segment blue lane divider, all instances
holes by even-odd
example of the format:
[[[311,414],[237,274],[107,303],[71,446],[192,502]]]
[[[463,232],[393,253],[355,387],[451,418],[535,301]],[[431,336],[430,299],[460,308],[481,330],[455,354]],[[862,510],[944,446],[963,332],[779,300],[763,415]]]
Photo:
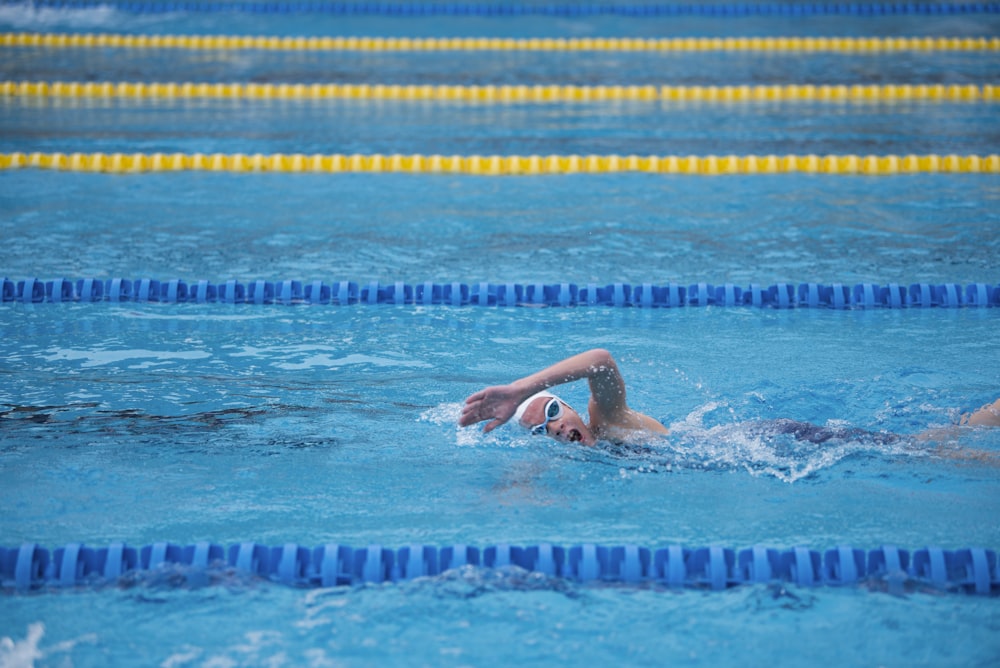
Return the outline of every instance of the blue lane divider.
[[[602,306],[656,308],[672,308],[690,306],[749,306],[773,308],[826,308],[835,309],[1000,307],[1000,285],[984,283],[963,284],[860,284],[778,283],[771,286],[697,283],[689,285],[671,283],[666,285],[614,283],[610,284],[541,283],[527,284],[505,283],[393,283],[340,281],[335,282],[287,280],[279,281],[255,280],[245,283],[234,280],[214,284],[206,280],[198,281],[112,278],[58,279],[44,281],[34,278],[15,281],[4,277],[0,286],[0,301],[9,303],[118,302],[209,303],[270,305],[317,304],[348,305],[360,304],[480,306],[499,307],[532,306]]]
[[[733,3],[647,3],[625,4],[599,3],[531,4],[527,3],[391,2],[366,1],[344,2],[314,0],[225,2],[206,0],[167,0],[148,2],[121,0],[30,0],[33,7],[57,9],[83,9],[109,6],[121,11],[140,14],[157,14],[175,12],[285,14],[322,13],[338,15],[434,16],[441,15],[466,16],[518,16],[523,15],[568,16],[613,15],[630,17],[670,16],[797,16],[838,15],[859,16],[979,14],[1000,12],[1000,2],[789,2]],[[5,0],[4,4],[20,4],[13,0]]]
[[[250,542],[224,546],[203,542],[185,546],[162,542],[136,548],[120,543],[95,548],[74,542],[50,551],[32,542],[10,548],[0,547],[0,586],[18,591],[112,583],[126,575],[177,567],[193,582],[207,583],[206,570],[228,570],[293,586],[334,586],[407,581],[465,567],[501,569],[514,567],[576,582],[654,583],[669,587],[720,590],[746,584],[789,583],[802,587],[868,585],[901,594],[907,585],[944,591],[959,591],[983,595],[1000,594],[1000,578],[995,551],[977,547],[949,550],[931,546],[911,551],[887,545],[867,551],[845,545],[819,552],[803,547],[777,549],[760,546],[737,550],[719,546],[688,548],[678,544],[656,549],[635,545],[606,546],[595,544],[564,546],[545,544],[522,546],[498,544],[482,548],[462,544],[439,546],[414,544],[390,549],[377,544],[360,547],[331,543],[312,548],[292,543],[272,547]]]

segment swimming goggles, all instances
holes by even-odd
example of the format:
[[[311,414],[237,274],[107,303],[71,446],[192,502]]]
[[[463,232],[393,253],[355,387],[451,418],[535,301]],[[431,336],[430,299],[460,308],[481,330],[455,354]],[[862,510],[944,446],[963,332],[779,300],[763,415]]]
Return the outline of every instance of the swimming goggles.
[[[546,403],[544,411],[545,417],[543,422],[530,428],[530,434],[534,436],[546,434],[547,429],[547,425],[550,421],[559,419],[563,414],[563,407],[560,401],[556,398],[552,398]]]

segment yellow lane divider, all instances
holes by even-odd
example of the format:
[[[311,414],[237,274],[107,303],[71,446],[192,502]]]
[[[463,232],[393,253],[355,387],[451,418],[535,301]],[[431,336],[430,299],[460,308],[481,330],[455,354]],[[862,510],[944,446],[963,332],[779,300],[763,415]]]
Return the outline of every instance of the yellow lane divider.
[[[522,102],[657,101],[736,102],[762,101],[884,102],[897,101],[1000,101],[1000,85],[842,85],[641,86],[602,85],[592,86],[554,85],[495,85],[473,86],[451,85],[317,84],[195,83],[65,82],[0,81],[0,96],[35,98],[60,97],[81,98],[193,98],[270,99],[344,99],[483,102],[489,103]]]
[[[259,49],[289,51],[602,51],[769,51],[875,53],[903,51],[1000,51],[1000,37],[736,37],[616,38],[612,37],[554,38],[445,37],[441,38],[381,37],[296,37],[217,35],[145,35],[102,33],[0,33],[0,46],[143,48],[160,48],[215,50]]]
[[[810,173],[854,175],[886,175],[924,173],[981,173],[1000,174],[1000,155],[849,155],[679,156],[593,155],[505,156],[381,155],[230,154],[20,153],[1,153],[0,170],[29,167],[83,172],[132,173],[195,170],[226,172],[354,173],[359,172],[468,174],[488,176],[617,173],[636,172],[695,175]]]

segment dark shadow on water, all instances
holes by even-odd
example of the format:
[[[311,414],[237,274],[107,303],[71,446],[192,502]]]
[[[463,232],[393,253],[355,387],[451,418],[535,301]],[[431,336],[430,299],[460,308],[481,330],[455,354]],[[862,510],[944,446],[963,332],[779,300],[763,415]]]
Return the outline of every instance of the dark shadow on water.
[[[107,410],[98,408],[97,402],[59,406],[38,406],[4,405],[0,414],[0,452],[11,451],[42,441],[58,442],[60,447],[69,449],[92,446],[94,436],[110,443],[126,441],[130,444],[189,448],[194,445],[198,451],[210,452],[214,450],[241,447],[266,453],[291,449],[328,448],[338,445],[338,439],[324,432],[319,420],[329,412],[325,408],[272,403],[262,406],[235,407],[177,415],[161,415],[137,409]],[[295,420],[293,426],[276,426],[270,424],[282,420]],[[300,427],[304,424],[320,425],[306,431]]]

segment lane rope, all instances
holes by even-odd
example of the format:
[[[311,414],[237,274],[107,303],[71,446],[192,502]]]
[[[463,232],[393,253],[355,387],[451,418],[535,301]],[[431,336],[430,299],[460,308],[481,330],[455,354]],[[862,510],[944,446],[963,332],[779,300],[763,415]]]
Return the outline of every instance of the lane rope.
[[[642,101],[670,101],[724,103],[760,102],[885,102],[908,101],[948,102],[1000,102],[1000,86],[967,84],[803,85],[681,86],[596,85],[592,86],[562,85],[452,85],[229,83],[159,82],[1,81],[0,97],[35,98],[178,99],[246,99],[452,101],[479,103]]]
[[[861,16],[985,14],[1000,12],[1000,2],[888,2],[708,3],[702,4],[656,3],[642,4],[578,3],[563,4],[428,2],[333,2],[311,1],[253,2],[215,2],[208,0],[188,0],[141,2],[114,0],[31,0],[30,3],[12,1],[3,4],[28,4],[33,8],[59,9],[85,9],[111,7],[118,11],[140,14],[187,12],[215,13],[226,12],[265,14],[311,14],[409,16],[511,16],[532,15],[573,17],[603,15],[630,17],[681,16],[723,17],[746,16],[813,16],[828,15]]]
[[[674,308],[708,306],[775,308],[779,309],[804,308],[853,309],[888,308],[1000,308],[1000,285],[986,283],[902,284],[787,283],[738,285],[626,283],[597,284],[555,283],[443,283],[428,281],[422,283],[333,281],[267,280],[261,279],[243,282],[232,279],[224,282],[112,278],[57,279],[45,281],[33,278],[16,281],[6,278],[0,280],[2,302],[16,304],[95,302],[139,302],[280,305],[314,304],[348,306],[357,304],[378,305],[517,307],[521,306]]]
[[[909,51],[1000,51],[1000,37],[687,37],[665,38],[593,37],[577,38],[429,37],[358,37],[352,36],[296,37],[219,35],[147,35],[100,33],[19,33],[0,33],[0,47],[95,48],[223,50],[324,51],[527,51],[538,52],[591,51],[652,52],[819,52],[881,54]]]
[[[867,586],[901,596],[912,584],[931,590],[987,595],[1000,591],[996,551],[978,547],[948,550],[932,546],[911,551],[886,544],[868,551],[843,544],[823,551],[800,547],[781,549],[760,546],[738,549],[719,546],[691,547],[676,544],[656,549],[637,545],[580,544],[565,546],[544,543],[520,546],[500,543],[486,546],[412,544],[392,549],[375,543],[360,548],[331,542],[314,548],[289,542],[277,547],[247,541],[227,546],[205,542],[183,545],[163,541],[136,548],[119,542],[100,548],[73,542],[51,551],[32,542],[9,548],[0,547],[0,585],[21,593],[48,588],[98,586],[152,571],[171,571],[180,586],[209,584],[208,574],[229,571],[290,586],[327,587],[412,581],[464,568],[515,569],[580,583],[611,582],[632,585],[653,584],[673,588],[692,588],[719,591],[743,585],[785,583],[807,588],[823,586]]]
[[[0,171],[23,168],[34,168],[78,172],[96,172],[113,174],[188,171],[312,173],[359,173],[458,174],[488,176],[534,176],[564,174],[645,173],[710,176],[730,175],[808,173],[813,174],[881,176],[924,173],[939,174],[1000,173],[1000,155],[837,155],[657,156],[581,155],[515,156],[488,155],[318,154],[261,154],[107,153],[16,152],[0,154]]]

